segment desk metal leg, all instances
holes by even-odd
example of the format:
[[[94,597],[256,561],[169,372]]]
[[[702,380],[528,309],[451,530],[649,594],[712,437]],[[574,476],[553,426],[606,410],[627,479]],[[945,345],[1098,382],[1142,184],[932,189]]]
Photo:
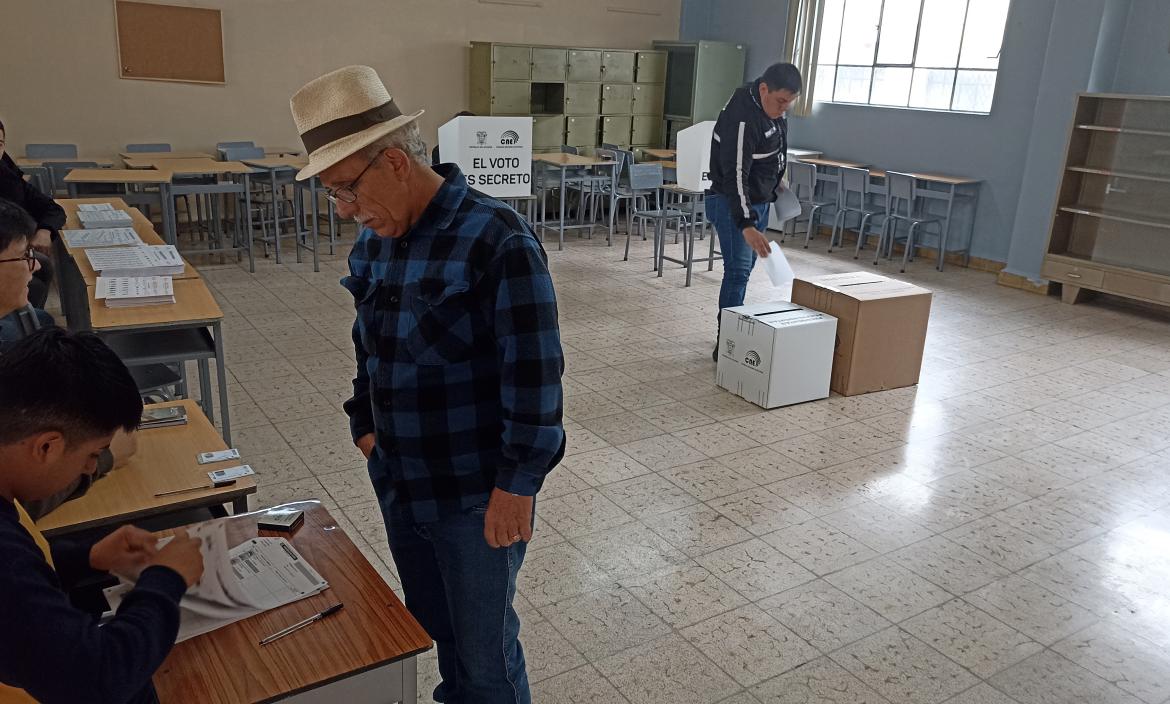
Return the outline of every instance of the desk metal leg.
[[[248,512],[248,503],[247,496],[241,496],[232,500],[232,513],[235,515],[239,515]]]
[[[979,195],[981,189],[979,184],[975,184],[972,198],[970,220],[970,230],[965,250],[963,263],[964,267],[969,266],[974,235],[974,227],[977,214]]]
[[[320,272],[319,255],[319,242],[320,238],[319,215],[319,206],[316,188],[318,183],[315,176],[310,179],[308,193],[311,203],[312,224],[311,233],[313,244],[313,256],[314,272]]]
[[[564,239],[566,208],[566,170],[563,166],[560,170],[560,191],[559,189],[560,205],[559,236],[559,244],[558,249],[563,251]]]
[[[212,326],[212,330],[214,341],[217,380],[219,388],[220,404],[220,410],[222,421],[222,435],[227,445],[231,448],[230,414],[224,349],[222,335],[222,322],[215,322]]]
[[[197,362],[199,377],[200,399],[200,403],[209,421],[213,423],[215,418],[214,403],[212,398],[209,365],[207,359],[199,359]]]
[[[246,247],[249,263],[249,269],[250,273],[255,273],[255,263],[253,249],[253,238],[252,213],[250,193],[250,178],[248,173],[243,174],[245,210],[244,208],[243,220],[245,229],[245,237]]]
[[[947,245],[949,237],[953,209],[956,193],[956,184],[951,184],[949,188],[949,197],[947,205],[947,212],[945,218],[945,223],[940,240],[937,265],[937,270],[941,272],[944,268]]]
[[[173,245],[177,244],[176,230],[177,226],[177,213],[173,205],[173,197],[170,183],[164,183],[160,185],[160,197],[163,201],[162,205],[163,211],[163,235],[164,241],[168,244]]]
[[[277,193],[277,181],[275,169],[270,169],[271,202],[273,218],[273,233],[275,256],[275,260],[277,264],[281,263],[280,237],[279,216],[279,205]]]

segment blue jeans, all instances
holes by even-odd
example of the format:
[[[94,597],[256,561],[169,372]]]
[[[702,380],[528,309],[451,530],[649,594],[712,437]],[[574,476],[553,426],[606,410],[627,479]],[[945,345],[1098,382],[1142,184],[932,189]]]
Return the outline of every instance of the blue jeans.
[[[508,548],[492,549],[483,538],[486,503],[432,523],[418,524],[397,520],[385,504],[381,507],[386,521],[391,551],[403,586],[408,609],[436,642],[441,682],[433,693],[434,701],[446,704],[530,704],[531,700],[523,650],[518,639],[520,623],[513,606],[517,575],[525,556],[526,544],[521,541]]]
[[[756,259],[756,254],[747,243],[731,214],[731,207],[739,208],[725,196],[717,193],[708,193],[705,197],[705,211],[707,220],[712,223],[718,235],[724,270],[719,296],[719,309],[738,306],[743,304],[749,278]],[[756,226],[762,233],[765,229],[768,217],[769,203],[750,206],[756,218]]]

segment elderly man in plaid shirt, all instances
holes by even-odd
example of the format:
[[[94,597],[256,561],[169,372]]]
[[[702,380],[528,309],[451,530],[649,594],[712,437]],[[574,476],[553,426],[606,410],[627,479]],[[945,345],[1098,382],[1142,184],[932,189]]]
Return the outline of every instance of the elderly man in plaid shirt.
[[[386,521],[390,544],[409,608],[436,641],[442,682],[433,693],[436,702],[529,704],[530,694],[513,601],[517,576],[532,534],[535,495],[564,452],[561,379],[563,366],[555,297],[544,251],[528,225],[509,207],[469,188],[457,165],[432,167],[413,115],[402,115],[372,68],[348,66],[309,83],[292,98],[292,110],[311,162],[297,177],[318,175],[342,217],[354,218],[362,228],[349,259],[351,275],[341,281],[354,297],[357,313],[353,334],[358,366],[353,397],[345,404],[355,443],[367,457],[369,472]]]

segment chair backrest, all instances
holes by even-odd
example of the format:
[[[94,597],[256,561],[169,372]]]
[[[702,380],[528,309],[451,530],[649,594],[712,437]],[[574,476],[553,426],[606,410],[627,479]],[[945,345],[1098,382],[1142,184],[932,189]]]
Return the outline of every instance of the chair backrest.
[[[126,145],[126,152],[131,153],[156,152],[171,152],[173,147],[168,143],[136,143]]]
[[[787,172],[789,179],[789,185],[799,200],[809,201],[813,200],[816,182],[816,166],[798,161],[789,162]]]
[[[25,149],[25,156],[31,158],[77,158],[78,154],[78,150],[76,144],[26,144]]]
[[[864,207],[866,200],[866,196],[868,192],[869,170],[864,168],[841,167],[840,172],[841,176],[839,204],[849,207]],[[851,203],[851,199],[857,200],[855,205]]]
[[[95,162],[73,161],[67,162],[47,162],[46,166],[50,172],[52,187],[55,192],[63,190],[67,190],[68,187],[64,180],[65,176],[74,169],[81,168],[98,168],[99,165]]]
[[[916,180],[914,176],[900,172],[886,171],[886,178],[887,191],[890,204],[890,208],[893,213],[907,217],[913,216],[913,209],[916,198]]]
[[[239,147],[231,147],[220,149],[224,161],[236,161],[246,159],[256,159],[265,157],[263,148],[252,146],[243,146]]]
[[[577,147],[566,145],[561,145],[560,152],[568,154],[577,155],[579,154],[579,150]]]
[[[216,146],[217,150],[229,148],[248,147],[254,147],[255,145],[253,141],[228,141],[226,142],[218,142]]]
[[[663,177],[663,171],[661,163],[649,162],[640,164],[630,164],[629,171],[630,186],[632,190],[654,190],[662,187],[664,182]]]
[[[615,151],[621,151],[621,147],[618,145],[610,143],[606,143],[602,142],[601,147],[604,149]]]

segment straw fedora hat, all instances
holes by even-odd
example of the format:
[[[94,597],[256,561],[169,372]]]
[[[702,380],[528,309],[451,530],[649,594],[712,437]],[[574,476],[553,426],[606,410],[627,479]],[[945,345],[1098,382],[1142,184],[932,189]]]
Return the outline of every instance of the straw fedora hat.
[[[289,103],[296,126],[309,157],[309,164],[297,173],[298,181],[310,178],[384,136],[416,120],[424,111],[405,116],[396,105],[374,69],[367,66],[347,66],[324,75],[308,83],[295,93]]]

